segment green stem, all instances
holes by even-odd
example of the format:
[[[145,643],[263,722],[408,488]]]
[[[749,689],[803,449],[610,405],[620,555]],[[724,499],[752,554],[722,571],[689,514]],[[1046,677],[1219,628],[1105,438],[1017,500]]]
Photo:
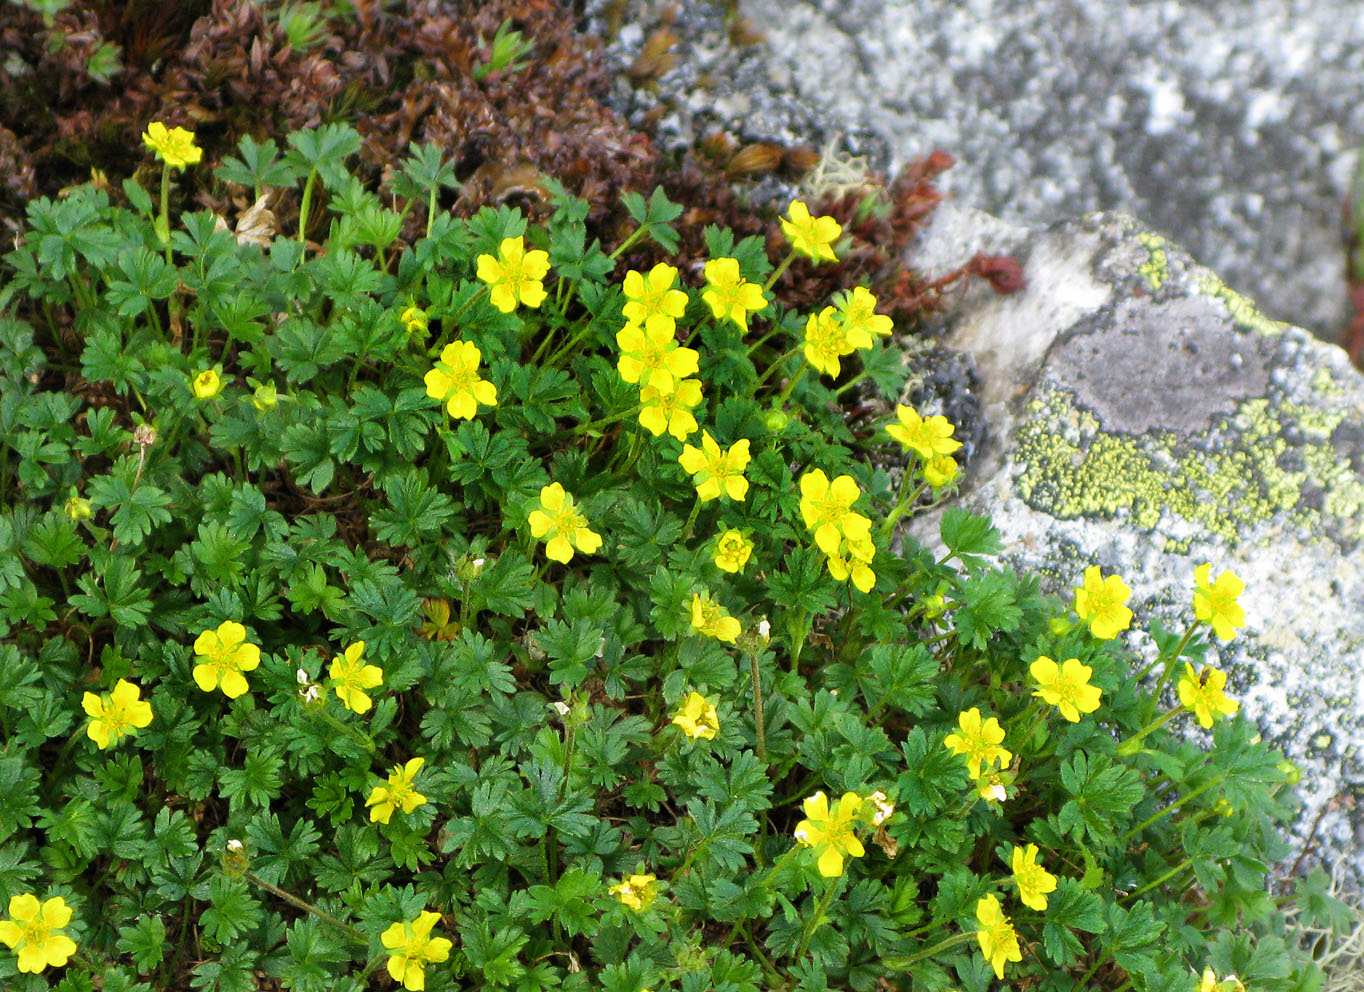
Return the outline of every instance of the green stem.
[[[433,184],[428,193],[428,202],[427,200],[428,213],[425,236],[430,238],[435,216],[435,211],[437,195],[437,186]]]
[[[1219,784],[1225,779],[1227,774],[1223,773],[1167,806],[1132,828],[1120,837],[1118,843],[1123,844],[1143,830],[1177,810],[1186,803]]]
[[[702,502],[699,492],[694,501],[692,509],[684,527],[682,538],[683,544],[690,539],[693,527],[698,516]]]
[[[173,261],[170,243],[169,208],[168,210],[170,168],[169,164],[164,164],[163,169],[160,194],[160,212],[157,224],[158,235],[162,238],[165,252],[165,260],[168,265],[173,265]]]
[[[775,359],[758,379],[754,386],[754,394],[788,359],[802,355],[802,346],[798,346],[794,348]]]
[[[927,487],[928,483],[924,482],[899,501],[896,506],[887,517],[880,528],[882,539],[888,539],[899,519],[907,513]]]
[[[809,368],[809,362],[802,355],[802,361],[800,366],[794,375],[789,379],[785,388],[773,405],[773,409],[782,409],[794,388]]]
[[[267,882],[250,872],[246,872],[244,876],[247,880],[299,909],[303,910],[336,927],[352,939],[361,944],[368,945],[370,939],[354,927],[319,909],[315,906]]]
[[[455,329],[458,322],[463,316],[475,303],[489,292],[489,286],[485,283],[478,291],[467,299],[454,314],[442,319],[442,333],[440,338],[429,352],[433,357],[439,355],[446,342],[446,333]]]
[[[762,288],[766,292],[770,291],[775,283],[791,264],[796,256],[794,249],[792,249],[772,273]]]
[[[1140,744],[1148,735],[1166,723],[1176,715],[1184,711],[1185,707],[1180,704],[1150,723],[1133,737],[1123,741],[1117,748],[1117,755],[1122,756],[1130,756],[1140,750]]]
[[[647,228],[641,226],[633,232],[608,256],[609,260],[614,261],[646,232]]]
[[[837,879],[831,880],[821,896],[813,914],[805,926],[797,949],[794,956],[795,961],[803,958],[808,948],[809,943],[817,929],[825,922],[825,914],[835,892],[842,887],[844,876],[840,875]]]
[[[975,932],[957,934],[947,938],[916,954],[901,958],[891,958],[883,959],[883,965],[895,971],[905,971],[914,963],[934,956],[942,951],[975,938]]]
[[[773,327],[765,334],[747,348],[746,355],[751,357],[756,350],[778,333],[781,329],[779,325]]]
[[[1193,859],[1189,857],[1154,880],[1142,887],[1129,893],[1123,894],[1118,898],[1123,899],[1134,898],[1152,889],[1159,887],[1191,865]]]
[[[870,371],[864,370],[844,384],[834,390],[835,397],[841,396],[858,383],[870,377]]]
[[[318,712],[323,719],[337,729],[349,736],[364,748],[371,754],[376,754],[376,747],[372,738],[342,722],[326,710],[319,708]]]
[[[1150,697],[1152,706],[1158,705],[1161,693],[1171,676],[1177,662],[1192,636],[1199,625],[1199,621],[1194,621],[1186,630],[1174,649],[1169,658],[1164,659],[1165,664],[1161,676]],[[1153,666],[1163,660],[1159,658],[1138,675],[1138,681],[1145,677]]]
[[[306,180],[300,203],[297,240],[302,244],[306,244],[306,232],[313,191],[317,176],[317,171],[314,167],[310,172]]]

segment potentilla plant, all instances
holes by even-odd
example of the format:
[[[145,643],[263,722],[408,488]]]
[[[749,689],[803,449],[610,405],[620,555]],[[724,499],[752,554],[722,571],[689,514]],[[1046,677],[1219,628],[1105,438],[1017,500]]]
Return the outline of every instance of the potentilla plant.
[[[384,191],[367,190],[346,169],[361,141],[342,124],[241,147],[217,175],[257,197],[298,190],[299,213],[268,233],[175,205],[173,172],[196,167],[192,133],[152,124],[145,143],[165,164],[158,201],[135,182],[33,203],[0,300],[0,491],[0,985],[9,991],[482,989],[982,991],[992,988],[1309,992],[1322,976],[1281,938],[1286,908],[1327,926],[1347,925],[1318,871],[1283,895],[1267,887],[1268,868],[1292,853],[1277,830],[1295,812],[1294,769],[1258,738],[1206,648],[1245,624],[1235,575],[1210,563],[1194,572],[1186,631],[1148,630],[1160,653],[1145,683],[1115,635],[1138,624],[1120,575],[1082,567],[1065,602],[995,561],[1001,544],[988,519],[948,508],[939,556],[899,533],[899,522],[950,495],[960,474],[955,424],[902,401],[906,378],[873,294],[858,286],[804,314],[782,304],[782,273],[836,258],[848,239],[835,220],[792,202],[780,245],[706,229],[712,259],[694,273],[668,264],[682,208],[661,195],[624,197],[638,226],[613,247],[586,241],[587,204],[545,177],[553,214],[543,229],[504,206],[461,219],[435,209],[453,173],[436,149],[414,147]],[[396,242],[406,213],[425,211],[427,235],[411,247]],[[321,209],[331,218],[321,245],[302,236]]]

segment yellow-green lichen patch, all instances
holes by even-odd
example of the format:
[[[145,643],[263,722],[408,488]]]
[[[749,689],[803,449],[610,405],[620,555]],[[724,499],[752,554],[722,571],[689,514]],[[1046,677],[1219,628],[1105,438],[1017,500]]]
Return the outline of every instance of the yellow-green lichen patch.
[[[1175,520],[1188,522],[1234,546],[1251,536],[1256,526],[1276,516],[1311,539],[1323,533],[1324,525],[1341,540],[1358,539],[1364,517],[1364,484],[1328,444],[1315,418],[1325,415],[1314,410],[1310,432],[1297,419],[1307,412],[1298,404],[1275,409],[1263,397],[1240,404],[1229,424],[1184,436],[1156,430],[1137,437],[1102,432],[1088,412],[1077,408],[1068,392],[1052,387],[1029,405],[1029,416],[1016,436],[1015,463],[1021,468],[1014,484],[1019,497],[1031,507],[1061,519],[1126,517],[1144,531],[1168,531]],[[1290,446],[1283,436],[1286,427],[1297,427],[1305,441]],[[1303,498],[1308,490],[1321,495],[1315,503]]]
[[[1281,333],[1290,325],[1265,317],[1250,300],[1233,290],[1211,273],[1205,273],[1198,281],[1198,291],[1204,295],[1220,300],[1227,308],[1232,320],[1239,326],[1265,336],[1273,336]]]
[[[1166,240],[1163,236],[1149,232],[1140,232],[1137,236],[1138,240],[1147,251],[1147,260],[1138,269],[1139,274],[1145,277],[1152,291],[1158,291],[1166,280],[1168,273],[1168,260],[1165,250]]]
[[[1311,383],[1313,391],[1324,397],[1335,398],[1340,397],[1344,392],[1343,388],[1332,375],[1329,369],[1323,366],[1317,369]]]

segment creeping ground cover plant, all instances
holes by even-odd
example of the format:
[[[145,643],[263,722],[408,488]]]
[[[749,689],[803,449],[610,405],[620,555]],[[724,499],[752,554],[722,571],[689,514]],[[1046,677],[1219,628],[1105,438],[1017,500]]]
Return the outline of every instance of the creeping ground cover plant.
[[[1295,813],[1294,769],[1259,739],[1207,649],[1244,625],[1238,578],[1211,562],[1191,574],[1185,631],[1148,626],[1157,658],[1143,673],[1116,635],[1141,626],[1120,575],[1082,567],[1064,601],[996,561],[1001,544],[988,519],[948,508],[937,553],[902,534],[900,522],[951,494],[962,468],[955,424],[904,401],[907,375],[874,295],[857,287],[802,313],[782,303],[783,273],[838,258],[850,235],[807,202],[790,203],[779,242],[704,230],[712,258],[694,271],[669,264],[682,209],[659,194],[624,198],[636,226],[612,246],[585,238],[586,204],[546,177],[554,212],[544,228],[503,207],[462,219],[432,208],[451,174],[436,148],[415,147],[378,192],[350,176],[356,132],[334,124],[275,143],[245,140],[217,181],[302,189],[301,212],[267,237],[239,238],[215,215],[174,207],[168,184],[198,163],[191,134],[150,126],[145,151],[165,162],[157,196],[128,179],[117,195],[87,186],[32,203],[0,296],[0,988],[17,991],[324,990],[955,990],[1313,992],[1322,974],[1281,936],[1289,909],[1324,926],[1344,925],[1320,871],[1272,890],[1267,870],[1292,853],[1278,827]],[[427,235],[407,248],[395,236],[414,211]],[[329,218],[324,242],[303,238],[312,210]]]

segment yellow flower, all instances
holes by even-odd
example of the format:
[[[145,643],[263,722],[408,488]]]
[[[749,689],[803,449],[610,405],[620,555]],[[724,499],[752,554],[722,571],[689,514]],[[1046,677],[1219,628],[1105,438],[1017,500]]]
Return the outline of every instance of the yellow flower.
[[[440,914],[430,911],[422,911],[414,921],[394,923],[381,936],[381,943],[391,952],[386,967],[393,980],[412,992],[419,992],[425,988],[425,966],[429,963],[446,961],[453,946],[449,939],[430,936],[433,927],[440,919]]]
[[[426,395],[444,403],[451,418],[471,419],[476,415],[478,404],[494,406],[498,400],[496,386],[478,376],[482,352],[472,342],[455,341],[445,346],[434,368],[425,373]]]
[[[834,307],[826,307],[818,314],[811,314],[807,320],[802,348],[806,360],[816,370],[836,378],[841,372],[840,358],[852,353],[857,348],[835,316]],[[866,347],[870,347],[870,338],[866,338]]]
[[[702,430],[702,449],[686,443],[678,459],[683,469],[693,476],[698,496],[703,503],[723,496],[736,501],[744,501],[749,484],[743,473],[750,460],[750,441],[742,438],[724,451],[707,431]]]
[[[960,442],[952,438],[955,428],[944,416],[931,416],[924,419],[911,407],[897,403],[896,412],[899,423],[888,425],[885,432],[908,450],[914,450],[925,462],[942,455],[950,455],[962,446]]]
[[[1100,706],[1101,690],[1089,684],[1092,668],[1083,664],[1076,658],[1066,659],[1059,668],[1054,660],[1046,656],[1040,656],[1030,667],[1030,672],[1040,687],[1031,694],[1058,708],[1062,716],[1070,722],[1078,722],[1082,713],[1092,713]]]
[[[1001,746],[1005,733],[994,716],[983,721],[979,707],[973,707],[959,714],[959,733],[950,734],[944,740],[944,744],[956,754],[966,756],[969,776],[974,779],[980,778],[982,762],[988,765],[998,762],[1001,768],[1012,760],[1012,754]]]
[[[708,594],[693,594],[690,619],[691,628],[704,636],[708,636],[727,643],[734,643],[741,632],[741,625],[738,619],[733,617],[719,604],[714,602]]]
[[[655,437],[661,436],[665,431],[679,441],[684,441],[699,429],[699,425],[692,411],[702,400],[701,382],[696,379],[685,379],[675,383],[675,390],[665,393],[651,385],[640,389],[641,410],[639,414],[639,423]]]
[[[1075,610],[1080,619],[1088,622],[1092,635],[1101,640],[1113,639],[1120,631],[1128,629],[1133,613],[1125,605],[1130,595],[1130,589],[1117,574],[1103,579],[1099,566],[1090,566],[1084,571],[1084,586],[1075,588]]]
[[[636,383],[642,388],[653,387],[661,394],[668,394],[677,389],[680,381],[697,372],[699,367],[699,354],[693,349],[679,346],[674,337],[673,319],[660,314],[653,314],[645,322],[642,328],[637,324],[628,324],[617,333],[616,341],[621,353],[617,366],[621,379],[628,383]]]
[[[978,901],[976,915],[981,927],[976,933],[982,952],[993,968],[998,979],[1003,979],[1004,966],[1007,961],[1020,962],[1022,957],[1016,933],[1008,916],[1002,913],[998,899],[992,894],[983,897]]]
[[[684,701],[676,715],[672,718],[671,723],[679,726],[692,741],[699,738],[714,739],[719,728],[717,711],[715,706],[699,693],[692,691]]]
[[[188,165],[197,164],[202,159],[202,150],[194,145],[195,137],[194,133],[178,126],[172,129],[167,129],[163,122],[152,122],[142,136],[143,144],[153,151],[168,167],[182,169]]]
[[[998,770],[987,770],[975,779],[977,795],[982,799],[993,802],[1004,802],[1007,798],[1007,791],[1003,773]]]
[[[460,628],[458,621],[451,622],[451,611],[449,602],[442,599],[425,599],[422,605],[422,610],[427,619],[418,631],[420,635],[429,639],[447,641],[453,640],[459,634]]]
[[[839,318],[845,334],[859,333],[863,335],[872,337],[889,335],[894,327],[890,317],[875,313],[877,298],[865,287],[857,286],[850,292],[840,293],[835,300],[838,306]],[[858,347],[870,347],[869,343]]]
[[[939,488],[947,485],[955,479],[958,473],[959,467],[955,459],[949,455],[941,455],[925,462],[922,469],[924,478],[932,487]]]
[[[242,673],[256,669],[260,662],[260,650],[258,646],[246,641],[247,631],[243,625],[234,621],[224,621],[214,630],[206,630],[200,633],[193,646],[195,654],[205,659],[194,667],[191,676],[202,691],[209,692],[220,685],[224,694],[231,700],[247,693],[249,686]]]
[[[542,282],[549,269],[548,253],[540,249],[525,251],[523,235],[505,239],[501,242],[497,259],[487,253],[477,257],[477,278],[490,287],[490,301],[502,313],[512,313],[519,302],[531,308],[538,308],[547,295]]]
[[[646,276],[635,270],[627,271],[623,283],[623,290],[627,300],[622,309],[623,316],[631,324],[644,324],[652,317],[661,317],[671,335],[675,327],[675,321],[684,315],[688,300],[686,292],[672,288],[678,274],[678,269],[661,261],[655,265]]]
[[[1246,992],[1243,983],[1233,974],[1229,974],[1226,979],[1219,982],[1212,968],[1206,968],[1203,973],[1198,985],[1197,992]]]
[[[363,663],[365,642],[361,639],[346,648],[343,655],[332,659],[328,674],[333,681],[332,688],[342,703],[351,711],[363,714],[373,706],[365,690],[381,686],[383,682],[383,673],[380,667]]]
[[[1197,720],[1204,729],[1210,729],[1218,714],[1232,715],[1238,711],[1240,705],[1222,692],[1226,684],[1226,674],[1211,666],[1205,670],[1201,678],[1191,663],[1185,662],[1185,673],[1178,681],[1177,688],[1179,699],[1185,708],[1195,713]]]
[[[791,203],[788,212],[789,218],[781,218],[781,227],[793,250],[816,262],[823,260],[834,262],[838,260],[832,247],[842,233],[841,225],[831,216],[812,218],[804,201],[795,200]]]
[[[223,384],[217,371],[213,369],[207,369],[197,374],[191,382],[191,389],[195,397],[200,400],[207,400],[217,396],[223,388]]]
[[[424,763],[424,758],[418,757],[411,759],[404,765],[394,767],[387,780],[387,784],[374,787],[366,801],[366,807],[372,807],[369,819],[387,824],[396,808],[400,808],[404,814],[409,814],[426,802],[426,797],[415,790],[414,779]]]
[[[94,512],[92,505],[89,500],[73,495],[68,500],[65,504],[63,510],[66,516],[75,523],[91,518]]]
[[[60,931],[70,923],[73,913],[62,897],[52,897],[41,903],[33,893],[12,896],[8,905],[8,920],[0,921],[0,940],[17,953],[17,968],[20,973],[39,973],[49,966],[62,968],[77,949],[76,943]]]
[[[1014,884],[1018,887],[1020,901],[1029,908],[1040,911],[1045,910],[1048,904],[1047,894],[1057,889],[1057,879],[1036,862],[1039,850],[1036,844],[1029,844],[1024,848],[1014,847],[1011,857],[1011,866]]]
[[[851,580],[854,586],[863,593],[871,592],[876,580],[875,572],[870,566],[875,554],[875,545],[869,536],[844,537],[835,553],[828,555],[827,562],[831,577],[840,582]],[[851,514],[858,521],[865,521],[869,531],[870,521],[858,514]]]
[[[610,887],[608,892],[628,908],[637,912],[645,911],[655,901],[657,894],[655,886],[656,876],[652,874],[629,874],[620,882]]]
[[[1236,600],[1245,587],[1243,581],[1229,570],[1221,573],[1215,583],[1209,583],[1211,564],[1206,562],[1195,569],[1195,587],[1193,603],[1196,620],[1210,624],[1218,637],[1224,641],[1232,640],[1236,628],[1245,626],[1245,613]]]
[[[749,314],[763,309],[768,304],[761,286],[741,278],[738,260],[731,258],[718,258],[707,261],[704,267],[707,289],[702,292],[702,300],[709,305],[716,320],[730,320],[747,332]]]
[[[429,320],[427,313],[422,309],[414,305],[409,305],[400,312],[400,321],[409,336],[419,333],[424,333],[428,330]]]
[[[853,519],[866,520],[851,509],[861,495],[860,489],[850,475],[840,475],[831,482],[822,469],[814,469],[803,474],[799,481],[801,495],[799,509],[806,525],[814,534],[816,545],[827,555],[835,554],[843,537],[848,534],[851,525],[853,537],[864,537],[865,533]]]
[[[139,687],[123,679],[118,679],[111,693],[98,695],[88,692],[83,693],[82,708],[92,719],[87,727],[87,735],[102,750],[107,749],[133,730],[148,727],[153,717],[152,708],[148,702],[141,700]]]
[[[753,542],[746,538],[742,532],[736,529],[730,528],[721,533],[717,539],[714,554],[714,562],[721,570],[731,573],[738,573],[742,570],[751,556],[754,546]]]
[[[572,559],[574,547],[586,554],[592,554],[601,547],[602,537],[589,529],[584,515],[577,510],[572,496],[565,491],[560,483],[555,482],[542,488],[540,496],[540,507],[531,511],[528,517],[532,535],[536,539],[546,539],[546,556],[552,560],[567,564]]]
[[[855,793],[846,791],[831,811],[825,792],[819,791],[803,801],[802,808],[806,818],[798,823],[794,833],[797,843],[813,849],[817,858],[817,868],[822,876],[832,878],[843,874],[844,857],[862,857],[866,852],[855,834],[854,827],[862,812],[864,800]]]

